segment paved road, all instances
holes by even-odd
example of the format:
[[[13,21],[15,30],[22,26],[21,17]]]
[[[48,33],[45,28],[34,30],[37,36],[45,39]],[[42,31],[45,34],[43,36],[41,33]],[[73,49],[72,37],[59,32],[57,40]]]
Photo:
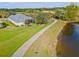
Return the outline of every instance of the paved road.
[[[36,34],[23,44],[12,56],[13,57],[22,57],[24,54],[32,44],[32,43],[36,41],[37,39],[38,38],[48,29],[58,21],[56,19],[53,23],[46,27],[42,30]]]

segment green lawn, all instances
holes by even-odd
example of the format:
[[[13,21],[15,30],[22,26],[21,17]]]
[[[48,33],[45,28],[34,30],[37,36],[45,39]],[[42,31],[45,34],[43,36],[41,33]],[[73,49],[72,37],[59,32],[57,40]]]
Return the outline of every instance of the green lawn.
[[[66,23],[67,22],[61,21],[56,22],[52,27],[51,27],[41,36],[38,38],[39,39],[35,41],[26,52],[24,55],[25,56],[32,56],[30,57],[34,56],[37,57],[40,56],[38,57],[42,56],[40,57],[44,56],[42,57],[52,56],[56,56],[56,48],[55,50],[56,46],[57,38],[58,33],[59,33]]]
[[[49,24],[48,22],[48,24],[44,24],[40,25],[33,24],[27,28],[21,27],[12,27],[12,26],[8,28],[0,29],[0,56],[11,56],[20,46],[30,38],[36,33]]]

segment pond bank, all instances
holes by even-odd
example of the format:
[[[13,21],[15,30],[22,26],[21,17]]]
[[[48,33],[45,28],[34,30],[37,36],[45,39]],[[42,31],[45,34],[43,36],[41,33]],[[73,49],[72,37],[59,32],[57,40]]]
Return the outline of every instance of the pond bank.
[[[57,40],[58,40],[57,43],[56,48],[57,56],[64,56],[62,57],[66,56],[68,57],[69,56],[70,57],[79,56],[79,25],[74,23],[68,23],[64,26],[63,30],[59,33]]]

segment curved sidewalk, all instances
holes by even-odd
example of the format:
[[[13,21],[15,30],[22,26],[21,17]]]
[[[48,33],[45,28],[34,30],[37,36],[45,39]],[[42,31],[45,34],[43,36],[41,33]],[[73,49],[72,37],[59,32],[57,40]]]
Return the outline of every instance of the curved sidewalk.
[[[49,25],[39,32],[32,37],[21,46],[12,56],[13,57],[22,57],[24,54],[32,44],[33,43],[38,39],[36,38],[38,38],[48,29],[58,21],[56,20],[51,24]]]

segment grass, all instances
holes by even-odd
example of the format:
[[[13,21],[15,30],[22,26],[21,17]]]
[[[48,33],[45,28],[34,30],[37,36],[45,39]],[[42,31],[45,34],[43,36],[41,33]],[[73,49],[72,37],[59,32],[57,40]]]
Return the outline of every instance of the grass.
[[[9,21],[5,21],[6,25],[7,23],[9,27],[10,26],[15,27],[15,25]]]
[[[25,53],[24,56],[34,56],[38,57],[39,56],[44,56],[42,57],[46,56],[44,57],[51,56],[56,56],[56,51],[55,46],[56,48],[57,37],[58,33],[59,33],[66,23],[62,21],[59,21],[56,23],[46,31],[43,35],[38,38],[38,40],[33,43]]]
[[[7,56],[7,57],[12,55],[19,47],[31,37],[36,33],[49,24],[48,22],[48,24],[44,24],[40,25],[33,24],[29,27],[28,28],[20,27],[15,27],[13,26],[12,28],[12,26],[8,28],[0,29],[0,56],[2,57],[3,56]]]

